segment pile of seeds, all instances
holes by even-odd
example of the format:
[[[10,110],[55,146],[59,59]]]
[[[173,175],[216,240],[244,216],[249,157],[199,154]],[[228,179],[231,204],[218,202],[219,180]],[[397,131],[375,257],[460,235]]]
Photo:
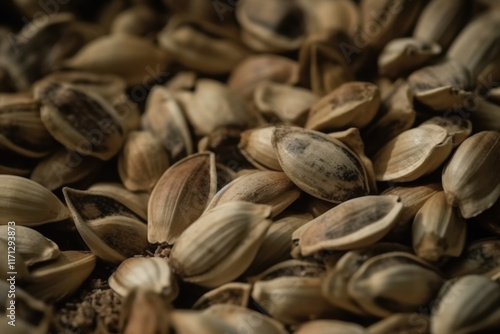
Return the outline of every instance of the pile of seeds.
[[[60,1],[10,0],[0,4],[0,128],[0,267],[1,313],[0,332],[9,334],[86,333],[164,334],[175,333],[322,334],[457,334],[500,333],[500,1],[412,0],[106,0],[90,6],[84,0]]]

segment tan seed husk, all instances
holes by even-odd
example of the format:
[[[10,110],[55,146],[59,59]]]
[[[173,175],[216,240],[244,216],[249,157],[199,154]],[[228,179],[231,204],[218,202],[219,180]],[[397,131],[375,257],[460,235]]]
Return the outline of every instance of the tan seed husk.
[[[427,126],[410,129],[397,136],[378,151],[373,160],[376,177],[378,181],[385,181],[406,182],[415,180],[434,171],[447,159],[451,152],[452,148],[452,139],[446,130],[439,126],[435,125],[427,125]]]
[[[441,53],[442,50],[439,44],[425,41],[413,38],[399,38],[389,42],[382,51],[378,58],[378,66],[380,75],[387,76],[393,78],[397,78],[420,67],[427,62]]]
[[[367,194],[369,190],[367,182],[366,170],[356,154],[338,140],[316,131],[284,126],[277,126],[272,137],[272,142],[282,169],[292,181],[301,189],[315,197],[335,203],[341,202],[351,198],[362,196]]]
[[[271,206],[236,201],[223,204],[207,212],[187,228],[180,236],[173,247],[170,257],[172,266],[181,278],[185,281],[208,287],[216,287],[234,280],[246,270],[253,260],[264,238],[271,221],[267,219],[271,213]]]
[[[456,105],[464,105],[465,99],[471,95],[467,91],[472,85],[472,80],[469,70],[455,60],[447,59],[439,63],[421,68],[412,73],[407,79],[413,92],[413,95],[416,100],[435,110],[444,110],[452,108]]]
[[[431,333],[452,333],[461,334],[477,332],[488,330],[498,329],[500,325],[500,310],[498,306],[500,303],[500,285],[487,277],[475,275],[470,275],[458,279],[440,293],[441,297],[431,316]]]
[[[89,156],[81,156],[77,153],[61,148],[39,162],[32,171],[30,178],[50,190],[53,191],[64,186],[69,185],[82,180],[96,172],[102,167],[102,161],[96,158]]]
[[[206,206],[215,194],[217,183],[216,176],[215,157],[213,153],[207,152],[188,156],[173,165],[163,174],[153,190],[148,205],[148,242],[153,243],[166,243],[173,244],[188,226],[196,220],[204,211]]]
[[[417,255],[427,261],[436,262],[448,257],[457,257],[461,254],[465,244],[466,238],[466,222],[460,214],[457,209],[452,207],[447,203],[445,193],[441,191],[436,193],[426,201],[417,213],[413,222],[413,232],[412,234],[413,248]]]
[[[407,253],[397,252],[392,252],[375,256],[364,263],[348,282],[348,292],[365,311],[379,317],[386,317],[393,313],[415,311],[433,299],[444,282],[441,276],[434,267],[416,256]]]
[[[105,261],[113,263],[119,263],[132,256],[140,254],[148,248],[147,235],[147,228],[137,215],[125,206],[109,197],[94,194],[89,192],[71,189],[66,187],[63,191],[65,198],[72,215],[76,228],[87,245],[97,257]]]
[[[75,151],[83,155],[90,155],[103,160],[109,160],[120,150],[124,139],[124,129],[120,123],[118,114],[111,104],[95,93],[87,92],[66,83],[48,83],[35,86],[34,97],[41,102],[41,117],[42,121],[52,136],[70,150]]]
[[[363,128],[375,117],[380,105],[380,92],[376,85],[366,82],[348,82],[335,89],[312,106],[307,119],[306,128],[321,131],[345,129],[349,127]]]
[[[500,195],[500,174],[495,172],[500,155],[500,133],[492,131],[482,131],[466,139],[457,149],[450,160],[448,164],[444,167],[442,175],[442,184],[449,204],[453,206],[458,206],[464,218],[470,218],[476,216],[492,206],[496,202]]]
[[[161,86],[155,86],[151,91],[146,102],[146,109],[141,119],[143,129],[152,133],[155,137],[159,139],[169,155],[171,161],[177,161],[182,158],[193,153],[193,145],[189,128],[185,117],[179,103],[175,98],[173,93],[167,89]]]
[[[299,245],[303,256],[308,256],[323,250],[345,250],[368,246],[381,239],[392,227],[396,223],[403,206],[399,197],[390,195],[383,196],[367,196],[354,199],[344,202],[308,223],[300,236]]]
[[[232,181],[222,189],[216,193],[205,209],[207,211],[215,207],[231,201],[244,201],[257,204],[264,204],[272,206],[271,216],[274,217],[284,210],[300,196],[300,191],[290,180],[285,173],[281,172],[267,171],[258,171],[250,174],[241,176]]]
[[[118,172],[122,181],[126,188],[132,191],[147,191],[151,192],[158,180],[169,166],[169,159],[167,153],[159,140],[155,138],[152,134],[146,131],[133,131],[128,135],[118,159]]]
[[[50,262],[31,271],[30,282],[26,287],[26,291],[36,298],[42,299],[47,302],[55,302],[63,299],[73,294],[91,273],[96,265],[96,258],[91,252],[75,251],[63,251],[55,261]]]
[[[127,86],[144,85],[144,81],[151,81],[155,79],[147,70],[152,68],[155,76],[166,75],[161,71],[165,70],[168,60],[166,54],[159,49],[152,43],[146,40],[133,35],[117,34],[111,34],[96,39],[86,45],[81,49],[71,58],[65,61],[65,67],[73,70],[105,74],[113,74],[121,77],[126,81]]]
[[[108,280],[110,288],[121,296],[126,297],[135,289],[140,289],[144,291],[150,291],[162,296],[167,301],[171,302],[178,296],[178,289],[177,282],[169,266],[168,260],[156,257],[150,258],[135,257],[129,258],[122,262]]]
[[[3,216],[15,222],[19,225],[28,226],[34,226],[52,222],[61,221],[71,217],[68,210],[55,195],[46,188],[31,180],[22,177],[10,175],[0,175],[0,210]],[[8,223],[5,220],[3,224]]]
[[[447,49],[468,19],[468,15],[470,10],[470,3],[464,2],[459,2],[452,0],[431,0],[425,7],[418,19],[415,27],[413,31],[413,37],[423,41],[434,42],[440,45],[443,49]]]
[[[241,138],[238,147],[243,156],[254,166],[259,169],[280,171],[282,170],[275,152],[273,148],[271,140],[275,127],[273,126],[267,126],[269,127],[256,128],[247,130],[241,133]]]
[[[270,54],[265,54],[261,55],[253,55],[247,57],[234,67],[227,82],[229,88],[245,100],[249,101],[253,99],[255,89],[258,84],[265,81],[270,81],[284,84],[293,85],[298,82],[298,63],[288,58],[282,56]]]
[[[58,245],[51,240],[46,238],[40,233],[33,229],[23,226],[15,226],[15,246],[16,254],[19,254],[22,258],[24,263],[28,266],[34,265],[34,264],[47,261],[52,260],[58,257],[60,253]],[[0,239],[8,242],[8,234],[9,226],[3,225],[0,228]]]

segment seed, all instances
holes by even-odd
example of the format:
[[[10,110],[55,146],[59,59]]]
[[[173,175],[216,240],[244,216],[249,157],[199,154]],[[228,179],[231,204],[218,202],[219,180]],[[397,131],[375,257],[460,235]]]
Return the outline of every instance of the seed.
[[[339,203],[348,199],[368,194],[367,176],[363,166],[356,154],[339,141],[319,132],[293,127],[277,126],[272,137],[272,142],[282,168],[289,178],[301,189],[315,197],[335,203]]]

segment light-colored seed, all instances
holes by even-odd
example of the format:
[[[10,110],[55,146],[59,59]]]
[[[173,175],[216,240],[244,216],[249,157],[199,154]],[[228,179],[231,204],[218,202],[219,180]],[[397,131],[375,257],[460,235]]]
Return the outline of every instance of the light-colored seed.
[[[178,288],[177,283],[167,260],[163,258],[149,258],[136,257],[129,258],[122,262],[108,280],[110,288],[121,296],[126,297],[135,289],[140,289],[146,291],[151,291],[162,296],[168,301],[172,301],[178,296]]]
[[[387,181],[406,182],[415,180],[434,171],[447,159],[451,152],[452,148],[452,140],[445,129],[436,125],[426,125],[428,126],[414,128],[406,131],[399,135],[388,143],[378,151],[373,160],[376,177],[378,181]]]
[[[496,202],[500,195],[500,174],[496,172],[497,165],[500,158],[500,133],[492,131],[482,131],[466,139],[456,150],[448,164],[444,167],[442,175],[442,184],[449,204],[453,206],[458,206],[464,218],[470,218],[478,215],[482,212],[491,207]]]
[[[428,261],[435,262],[447,257],[457,257],[461,254],[465,244],[466,238],[466,222],[460,214],[457,209],[452,207],[447,203],[445,193],[441,191],[436,193],[426,201],[417,213],[413,222],[413,231],[412,235],[413,249],[418,256]]]
[[[251,285],[247,283],[232,282],[223,285],[215,289],[209,291],[203,295],[194,303],[192,308],[199,310],[206,309],[214,305],[234,305],[244,307],[246,307],[249,301],[250,293],[251,289]]]
[[[365,247],[374,243],[382,238],[392,227],[396,223],[403,206],[398,196],[386,195],[384,196],[367,196],[354,199],[345,202],[337,206],[305,225],[304,230],[301,234],[298,241],[301,252],[303,256],[308,256],[323,250],[347,250],[361,247]]]
[[[10,175],[0,175],[0,210],[5,218],[14,221],[19,225],[30,226],[34,226],[52,222],[61,221],[70,217],[70,213],[64,204],[50,191],[36,182],[22,177]],[[3,224],[8,222],[4,219]]]
[[[270,206],[237,201],[223,204],[207,212],[187,228],[180,236],[173,247],[170,257],[172,266],[183,280],[208,287],[216,287],[234,280],[246,270],[253,260],[272,221],[267,219],[271,213]]]
[[[272,137],[272,142],[282,169],[297,186],[306,192],[315,197],[335,203],[339,203],[352,198],[366,195],[369,190],[365,169],[358,156],[345,145],[339,141],[320,132],[293,127],[277,126]]]
[[[188,156],[173,165],[163,174],[153,190],[148,205],[148,242],[153,243],[159,243],[166,242],[172,245],[185,229],[202,214],[206,206],[216,192],[216,177],[215,156],[211,151]]]
[[[500,285],[487,277],[476,275],[470,275],[458,279],[445,288],[440,292],[441,296],[436,307],[433,311],[431,317],[431,334],[463,334],[496,329],[500,328],[500,309],[498,306],[500,303]]]

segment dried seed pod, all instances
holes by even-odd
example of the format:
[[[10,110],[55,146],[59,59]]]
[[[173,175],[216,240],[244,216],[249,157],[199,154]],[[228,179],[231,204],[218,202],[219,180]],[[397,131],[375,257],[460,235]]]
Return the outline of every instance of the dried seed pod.
[[[241,133],[241,138],[238,147],[241,153],[251,164],[260,169],[281,171],[282,170],[275,152],[273,148],[271,140],[275,127],[273,126],[266,126],[268,127],[256,128],[247,130]]]
[[[427,125],[427,126],[410,129],[397,136],[378,151],[373,160],[376,177],[378,181],[387,181],[406,182],[415,180],[434,171],[447,159],[451,152],[452,148],[452,139],[446,130],[439,126],[435,125]]]
[[[84,155],[90,155],[103,160],[108,160],[116,154],[120,149],[124,139],[124,129],[120,123],[118,115],[112,106],[101,97],[93,93],[83,91],[69,84],[63,83],[49,83],[45,85],[37,85],[34,92],[35,98],[41,102],[41,118],[48,131],[60,142],[69,149]]]
[[[201,310],[206,309],[214,305],[234,305],[244,307],[246,307],[249,301],[251,285],[247,283],[232,282],[223,285],[215,289],[211,290],[203,295],[196,301],[192,307],[194,309]]]
[[[413,32],[413,37],[420,40],[430,42],[434,42],[440,45],[443,49],[447,49],[468,19],[470,9],[470,5],[467,1],[457,2],[453,0],[431,0],[425,7],[418,19]]]
[[[348,293],[347,285],[349,281],[354,274],[366,261],[374,256],[385,253],[398,251],[399,252],[410,252],[411,249],[400,244],[379,242],[365,248],[350,251],[341,256],[333,268],[329,268],[322,282],[322,291],[323,295],[332,305],[348,311],[355,314],[365,315],[366,313]]]
[[[356,154],[339,141],[320,132],[293,127],[277,126],[273,134],[272,143],[278,157],[279,162],[283,170],[292,181],[300,188],[311,195],[335,203],[339,203],[352,198],[365,195],[369,192],[366,173],[363,165]]]
[[[363,0],[360,2],[361,22],[361,27],[360,36],[363,42],[361,45],[368,45],[373,48],[379,50],[383,48],[388,42],[394,39],[405,35],[413,26],[425,3],[425,1],[412,2],[412,0],[404,0],[396,2],[387,0]]]
[[[308,256],[323,250],[344,250],[365,247],[374,243],[382,238],[392,227],[396,223],[403,206],[399,197],[390,195],[384,196],[366,196],[350,200],[342,203],[308,223],[300,236],[299,245],[302,256]]]
[[[147,209],[149,197],[150,197],[148,193],[144,192],[140,193],[136,192],[135,193],[128,190],[120,183],[109,183],[104,182],[93,184],[87,191],[93,194],[108,197],[120,203],[129,209],[135,214],[143,220],[147,220]]]
[[[403,205],[403,208],[396,224],[386,237],[391,240],[399,242],[406,239],[406,235],[409,235],[414,216],[429,198],[442,189],[441,184],[428,184],[426,185],[419,185],[397,186],[389,188],[382,192],[381,195],[392,195],[399,196]]]
[[[285,123],[302,124],[306,116],[307,112],[318,99],[310,90],[306,89],[268,81],[263,81],[256,86],[254,93],[254,103],[260,112],[271,117],[276,116]]]
[[[12,87],[17,91],[28,91],[32,83],[59,67],[66,58],[71,56],[83,46],[104,33],[103,29],[96,25],[75,20],[75,15],[60,12],[48,7],[43,13],[51,13],[42,19],[38,14],[42,12],[40,5],[36,3],[37,24],[26,24],[21,31],[9,34],[5,40],[10,42],[5,44],[7,46],[0,61],[3,65],[3,69],[7,74]]]
[[[291,239],[294,231],[309,222],[313,217],[309,214],[296,214],[292,215],[288,215],[272,223],[262,243],[254,260],[245,275],[250,275],[258,273],[280,262],[290,259]]]
[[[416,113],[413,107],[411,92],[408,83],[403,80],[398,80],[395,84],[390,94],[383,100],[381,111],[373,123],[364,132],[363,137],[365,140],[367,156],[371,156],[386,143],[401,133],[411,128],[416,118]]]
[[[63,251],[57,259],[32,270],[30,275],[31,279],[25,290],[33,296],[48,302],[54,302],[59,301],[73,294],[92,272],[95,266],[96,258],[92,253],[80,251]]]
[[[249,334],[259,334],[263,333],[270,334],[284,334],[288,333],[283,324],[261,313],[248,309],[249,308],[228,304],[218,304],[210,307],[202,312],[204,313],[221,319],[225,322],[237,328],[241,332]]]
[[[422,68],[414,72],[408,77],[408,81],[413,92],[415,99],[431,108],[435,110],[444,110],[452,108],[456,105],[464,105],[464,101],[471,94],[465,91],[472,86],[472,80],[469,70],[459,63],[450,59],[448,59],[440,63]]]
[[[0,210],[3,216],[14,221],[19,225],[30,226],[34,226],[52,222],[61,221],[70,217],[70,213],[64,204],[51,192],[46,188],[31,180],[21,177],[10,175],[0,175]]]
[[[350,64],[351,60],[346,57],[345,53],[336,46],[341,45],[350,45],[352,42],[348,36],[342,31],[334,30],[325,30],[309,35],[302,44],[299,54],[299,68],[300,82],[301,86],[308,87],[318,96],[322,97],[343,84],[355,80]]]
[[[75,152],[70,151],[64,148],[60,148],[52,154],[39,162],[32,171],[30,178],[50,190],[53,191],[61,187],[77,182],[98,171],[102,166],[102,161],[96,158],[89,156],[82,156]]]
[[[151,258],[136,257],[129,258],[122,262],[108,280],[110,288],[123,297],[127,297],[134,289],[138,289],[150,291],[160,295],[170,302],[174,300],[178,294],[178,287],[174,276],[166,259],[157,257]]]
[[[158,42],[161,48],[165,50],[176,61],[189,68],[194,70],[212,74],[219,74],[228,73],[232,68],[249,54],[249,51],[240,44],[233,34],[217,25],[209,22],[190,19],[179,16],[174,16],[168,23],[164,29],[158,33]]]
[[[500,267],[500,239],[487,239],[485,240],[477,240],[466,247],[461,255],[458,259],[453,259],[448,262],[445,267],[444,270],[449,277],[461,277],[467,275],[488,275]]]
[[[58,257],[60,253],[58,245],[52,241],[46,238],[40,233],[30,228],[22,226],[15,226],[15,246],[16,254],[19,254],[25,264],[29,266],[42,262],[52,260]],[[8,241],[8,234],[9,226],[3,225],[0,228],[0,240]]]
[[[125,206],[109,197],[94,194],[90,192],[77,190],[65,187],[63,191],[65,198],[72,215],[76,227],[80,235],[88,246],[96,256],[105,261],[113,263],[119,263],[129,257],[140,254],[148,247],[147,236],[147,225],[140,221],[138,216]]]
[[[252,297],[264,311],[274,318],[286,324],[294,324],[305,321],[325,315],[332,310],[332,306],[323,297],[321,293],[321,276],[324,272],[324,268],[316,264],[301,261],[291,260],[274,266],[262,274],[255,278],[252,293]]]
[[[373,324],[367,328],[367,334],[393,334],[397,333],[402,334],[402,333],[411,334],[430,334],[430,320],[426,315],[418,313],[395,313]]]
[[[116,100],[125,92],[126,86],[125,80],[119,76],[108,74],[99,74],[81,71],[60,71],[58,72],[52,72],[36,83],[36,85],[44,85],[50,83],[64,82],[73,85],[73,86],[85,91],[90,91],[99,95],[111,103]]]
[[[341,334],[368,334],[365,328],[358,324],[354,323],[336,320],[312,320],[314,321],[309,321],[301,325],[293,334],[307,334],[311,333],[320,334],[334,334],[332,333]]]
[[[446,56],[458,62],[467,68],[474,78],[492,61],[496,59],[500,56],[500,49],[497,47],[500,42],[500,16],[497,11],[488,11],[476,17],[462,29],[460,33],[453,42]]]
[[[294,85],[298,80],[298,66],[297,62],[282,56],[269,54],[263,55],[255,55],[247,57],[234,67],[227,82],[229,88],[236,93],[242,98],[247,101],[253,99],[255,87],[261,82],[270,81],[290,85]]]
[[[436,308],[433,311],[431,317],[431,333],[452,333],[461,334],[477,332],[481,332],[490,329],[498,329],[500,326],[500,308],[497,307],[500,303],[500,285],[487,277],[475,275],[471,275],[460,278],[452,283],[441,291],[441,297]]]
[[[142,127],[157,137],[161,142],[163,146],[167,151],[172,161],[176,161],[184,157],[193,153],[193,145],[189,128],[185,117],[179,104],[169,90],[161,86],[156,86],[151,90],[146,103],[146,110],[142,117]]]
[[[199,79],[196,85],[195,92],[183,101],[186,105],[186,111],[188,118],[195,129],[195,132],[199,135],[208,135],[219,128],[232,126],[242,128],[253,127],[257,125],[258,121],[257,116],[252,113],[244,102],[224,85],[214,80],[208,79]]]
[[[241,38],[246,45],[255,50],[261,52],[277,52],[298,49],[306,35],[305,14],[303,10],[296,1],[280,0],[272,0],[268,1],[256,0],[249,0],[240,4],[236,9],[236,15],[238,22],[242,28],[242,33]]]
[[[380,91],[374,84],[363,82],[350,82],[344,84],[337,88],[313,105],[309,113],[305,128],[321,131],[344,129],[350,127],[362,128],[372,121],[378,111],[380,104]]]
[[[151,81],[157,78],[167,75],[163,72],[168,61],[166,55],[152,43],[136,36],[123,34],[111,34],[99,38],[87,44],[81,49],[71,58],[65,61],[65,67],[73,70],[106,74],[114,74],[123,78],[126,82],[128,86],[140,85],[144,85],[144,81]]]
[[[413,232],[412,236],[413,248],[416,254],[425,260],[433,262],[437,262],[447,257],[457,257],[461,254],[465,244],[466,236],[466,222],[457,210],[448,205],[444,191],[441,191],[436,193],[426,201],[417,213],[413,222]]]
[[[271,206],[236,201],[221,205],[207,212],[187,228],[175,243],[170,256],[172,266],[183,280],[209,287],[216,287],[233,280],[243,273],[252,262],[272,221],[267,219],[271,213]]]
[[[259,171],[236,178],[222,189],[218,191],[208,204],[205,210],[206,211],[228,202],[237,201],[244,201],[257,204],[265,204],[272,207],[271,217],[276,216],[284,210],[300,196],[300,191],[290,180],[285,173],[281,172],[267,171]]]
[[[441,276],[434,267],[415,256],[407,253],[397,252],[392,252],[375,256],[364,263],[352,277],[348,284],[348,292],[365,311],[376,316],[385,317],[397,312],[411,312],[431,301],[435,296],[444,282]]]
[[[40,158],[47,155],[55,146],[55,141],[45,127],[40,117],[40,107],[37,102],[25,94],[0,94],[0,146],[13,152],[20,155],[31,158]]]
[[[500,174],[493,171],[500,157],[500,133],[492,131],[482,131],[466,139],[456,150],[448,164],[444,167],[442,177],[443,188],[449,204],[454,206],[458,206],[464,218],[470,218],[476,216],[492,206],[496,202],[500,195]]]
[[[472,123],[470,120],[459,117],[441,117],[437,116],[430,119],[422,123],[419,127],[422,127],[427,125],[434,124],[440,126],[446,130],[448,134],[452,139],[452,144],[454,148],[460,145],[465,139],[469,137],[472,131]]]
[[[151,192],[158,180],[169,166],[169,161],[167,153],[161,144],[151,133],[144,131],[134,131],[128,135],[118,159],[118,172],[123,183],[130,191],[147,191]]]
[[[416,69],[431,59],[440,54],[442,50],[440,45],[431,41],[426,41],[413,38],[399,38],[391,41],[385,46],[378,58],[378,66],[380,75],[396,78],[401,76],[408,72]]]
[[[148,207],[148,239],[150,243],[165,243],[174,244],[179,236],[202,214],[209,202],[215,194],[217,185],[215,163],[215,157],[213,153],[207,152],[192,155],[179,161],[168,169],[158,181],[150,197]]]

